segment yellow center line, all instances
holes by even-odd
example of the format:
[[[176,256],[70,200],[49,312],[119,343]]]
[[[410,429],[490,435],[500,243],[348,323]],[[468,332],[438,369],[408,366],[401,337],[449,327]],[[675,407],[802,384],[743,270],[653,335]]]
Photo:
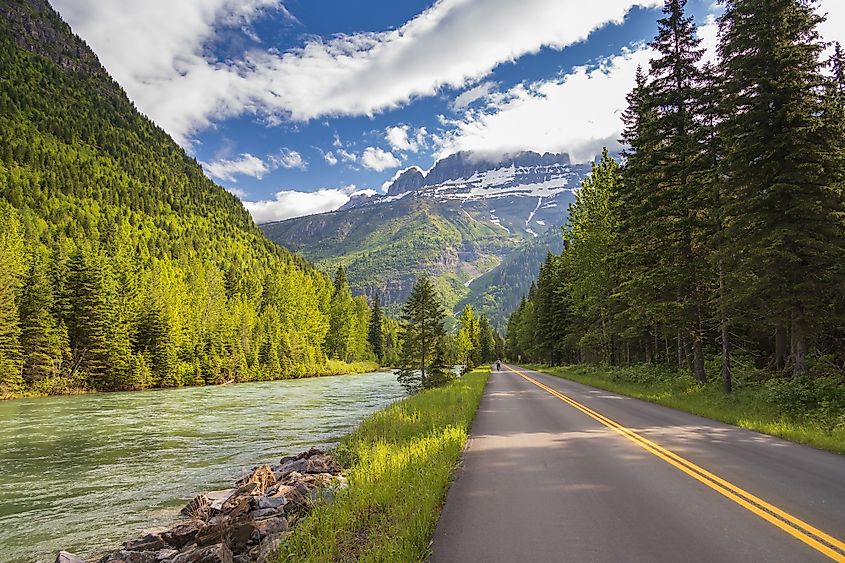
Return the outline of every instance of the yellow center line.
[[[615,431],[637,445],[726,497],[806,544],[834,560],[845,563],[845,542],[839,540],[733,484],[682,457],[571,398],[551,388],[522,372],[506,366],[501,366],[512,372],[594,419]]]

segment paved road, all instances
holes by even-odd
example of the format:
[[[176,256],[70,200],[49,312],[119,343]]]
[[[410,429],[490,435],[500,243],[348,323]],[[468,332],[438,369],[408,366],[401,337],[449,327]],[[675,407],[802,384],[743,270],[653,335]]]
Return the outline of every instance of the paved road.
[[[501,372],[492,372],[475,420],[464,462],[451,488],[434,537],[432,562],[525,562],[544,561],[603,562],[766,562],[845,561],[845,458],[648,403],[513,366],[503,366]]]

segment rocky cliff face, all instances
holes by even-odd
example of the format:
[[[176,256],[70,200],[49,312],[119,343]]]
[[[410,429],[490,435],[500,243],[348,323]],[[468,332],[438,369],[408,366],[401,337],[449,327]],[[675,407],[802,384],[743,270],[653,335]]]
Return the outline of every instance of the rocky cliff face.
[[[516,194],[529,195],[552,195],[561,189],[573,189],[589,170],[589,165],[572,165],[567,154],[543,154],[527,151],[493,160],[467,152],[459,152],[438,161],[433,168],[426,173],[416,167],[405,170],[392,182],[387,191],[387,196],[382,198],[370,198],[367,203],[373,204],[409,193],[415,192],[426,196],[452,199],[474,199],[500,196],[504,188]]]

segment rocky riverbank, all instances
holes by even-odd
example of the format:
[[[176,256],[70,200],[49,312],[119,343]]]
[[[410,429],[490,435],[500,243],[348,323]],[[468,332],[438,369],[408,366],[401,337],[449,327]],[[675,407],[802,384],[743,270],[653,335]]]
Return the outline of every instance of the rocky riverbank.
[[[125,542],[120,549],[100,558],[98,563],[241,563],[264,562],[283,542],[290,528],[317,503],[333,501],[335,492],[348,486],[342,468],[333,457],[318,449],[313,448],[296,456],[283,457],[278,464],[260,466],[230,489],[205,493],[194,498],[181,512],[185,518],[166,530]],[[86,563],[83,559],[67,552],[60,552],[55,563]]]

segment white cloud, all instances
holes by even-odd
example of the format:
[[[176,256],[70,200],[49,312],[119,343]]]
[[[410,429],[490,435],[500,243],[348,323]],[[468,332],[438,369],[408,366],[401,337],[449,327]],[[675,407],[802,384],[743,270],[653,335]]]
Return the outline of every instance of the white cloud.
[[[237,197],[242,200],[246,198],[248,194],[245,190],[239,188],[231,187],[226,187],[225,189],[229,192]]]
[[[249,176],[260,179],[269,172],[281,168],[297,168],[303,170],[307,169],[307,163],[297,151],[284,148],[276,155],[270,156],[266,161],[249,153],[244,153],[235,159],[222,158],[209,162],[202,163],[204,170],[210,175],[223,181],[236,182],[236,176],[240,175]]]
[[[558,49],[586,39],[590,32],[609,23],[622,21],[632,6],[660,6],[660,0],[607,0],[585,4],[579,0],[489,0],[485,2],[442,0],[395,30],[336,36],[327,40],[311,37],[302,47],[282,53],[255,49],[238,58],[217,61],[208,57],[204,47],[212,41],[220,26],[246,25],[267,9],[281,7],[281,0],[148,0],[144,2],[103,2],[99,0],[54,0],[55,5],[72,26],[96,51],[107,68],[140,108],[185,146],[192,133],[224,118],[251,112],[264,116],[281,114],[295,120],[306,120],[323,115],[368,115],[405,104],[415,97],[433,95],[442,87],[459,87],[488,75],[497,65],[537,51],[545,46]]]
[[[347,202],[354,193],[360,193],[353,184],[344,188],[326,188],[311,192],[306,192],[291,190],[277,192],[274,200],[254,201],[243,201],[244,205],[257,223],[263,223],[336,210]]]
[[[282,149],[280,153],[277,155],[270,157],[270,161],[273,166],[279,168],[292,169],[294,168],[304,170],[307,168],[307,163],[303,158],[299,152],[291,149]]]
[[[338,158],[334,155],[332,151],[324,152],[321,151],[324,159],[330,166],[335,166],[338,162]]]
[[[270,167],[261,159],[249,153],[245,153],[236,159],[220,159],[207,163],[202,163],[203,167],[208,174],[221,180],[235,182],[237,175],[245,175],[261,179],[266,173],[270,171]]]
[[[465,109],[471,105],[475,101],[486,98],[496,87],[496,83],[489,81],[485,81],[463,92],[454,99],[450,105],[451,109],[454,111],[460,111]]]
[[[420,149],[426,147],[426,141],[427,131],[425,127],[420,128],[415,131],[408,125],[401,125],[397,126],[389,127],[385,130],[387,141],[393,150],[401,152],[409,152],[417,153]]]
[[[354,162],[358,160],[358,156],[354,153],[345,150],[341,148],[338,148],[337,151],[338,156],[345,162]]]
[[[626,106],[626,95],[634,84],[636,66],[641,65],[646,68],[653,53],[646,47],[607,59],[595,68],[577,67],[570,73],[557,79],[527,85],[519,85],[509,90],[491,112],[471,112],[441,139],[441,156],[460,150],[469,150],[481,153],[499,154],[524,150],[567,152],[576,161],[591,160],[605,146],[612,149],[617,148],[621,127],[621,114]]]
[[[369,169],[377,171],[383,171],[389,168],[393,168],[398,167],[401,163],[392,153],[376,147],[367,147],[362,154],[361,159],[363,166]]]

